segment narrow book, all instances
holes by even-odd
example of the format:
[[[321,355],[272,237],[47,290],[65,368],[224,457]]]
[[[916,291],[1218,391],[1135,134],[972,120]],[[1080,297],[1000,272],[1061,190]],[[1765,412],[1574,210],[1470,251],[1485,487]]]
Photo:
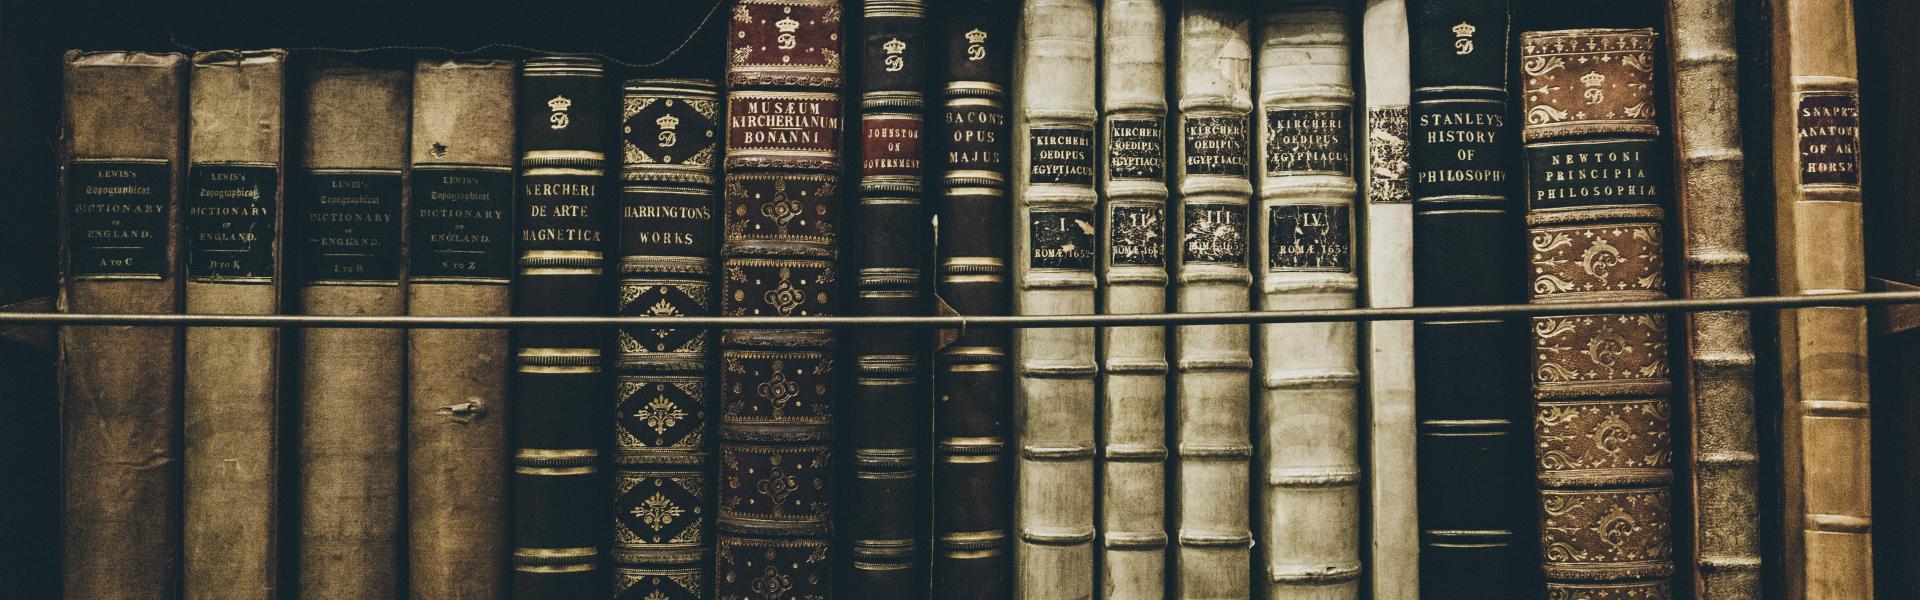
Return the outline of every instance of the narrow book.
[[[623,153],[619,212],[617,315],[669,319],[658,327],[628,327],[616,331],[612,552],[612,598],[708,598],[713,516],[711,437],[713,335],[710,330],[668,326],[672,317],[713,315],[716,279],[720,105],[718,86],[708,79],[629,80],[623,85],[620,136]]]
[[[612,429],[605,413],[613,383],[606,377],[603,352],[610,345],[607,332],[589,329],[523,328],[514,334],[511,412],[514,446],[511,492],[512,598],[578,600],[606,596],[604,553],[611,491],[603,460]],[[610,316],[613,304],[605,271],[612,210],[607,185],[608,151],[617,117],[603,64],[595,58],[552,56],[530,58],[521,63],[514,110],[520,154],[516,202],[517,276],[512,288],[513,314],[524,316]]]
[[[923,270],[932,232],[923,200],[924,79],[930,55],[926,35],[926,3],[922,0],[869,0],[864,2],[859,163],[859,313],[870,316],[907,316],[928,314]],[[874,328],[857,333],[854,381],[845,438],[851,441],[853,465],[843,519],[851,539],[847,598],[915,598],[928,593],[922,551],[925,526],[925,469],[920,459],[927,428],[928,387],[924,378],[925,330]]]
[[[1100,310],[1108,314],[1164,312],[1168,306],[1166,257],[1167,189],[1166,15],[1160,0],[1105,0],[1101,11],[1099,180],[1101,230]],[[1163,598],[1167,547],[1165,490],[1167,374],[1166,327],[1102,328],[1099,339],[1101,376],[1099,469],[1101,597],[1111,600]]]
[[[1177,311],[1189,313],[1244,311],[1250,309],[1252,276],[1248,264],[1249,211],[1253,190],[1251,113],[1253,108],[1252,4],[1245,0],[1196,0],[1182,4],[1178,29],[1175,89],[1179,110],[1175,142],[1177,200],[1173,220]],[[1251,325],[1225,324],[1176,327],[1174,333],[1173,494],[1172,526],[1176,533],[1174,593],[1179,598],[1250,598],[1252,593],[1252,513],[1265,510],[1247,507],[1255,497],[1251,488],[1252,370]]]
[[[506,407],[510,352],[508,331],[478,329],[414,329],[407,332],[407,460],[408,588],[413,598],[502,598],[506,597],[508,448]],[[407,314],[415,316],[505,316],[511,312],[515,84],[517,65],[514,61],[428,59],[414,63],[408,207]]]
[[[1261,310],[1346,309],[1356,307],[1359,282],[1355,269],[1355,205],[1359,192],[1353,161],[1354,103],[1349,4],[1322,0],[1290,0],[1263,4],[1260,17],[1255,167],[1259,209],[1254,216],[1254,259]],[[1353,323],[1291,323],[1259,326],[1260,369],[1258,502],[1265,596],[1272,599],[1354,599],[1360,596],[1361,553],[1360,432],[1358,325]]]
[[[1859,307],[1811,307],[1779,311],[1782,406],[1781,438],[1784,592],[1788,600],[1873,597],[1869,392],[1866,349],[1866,309]],[[1860,292],[1865,286],[1862,212],[1859,89],[1852,0],[1774,0],[1772,4],[1773,160],[1778,292],[1784,296]]]
[[[66,595],[77,598],[171,599],[178,592],[181,512],[178,468],[180,333],[176,327],[62,327],[59,334],[62,440],[62,554]],[[63,61],[59,308],[62,312],[168,314],[180,311],[180,185],[183,178],[188,58],[178,54],[69,51]]]
[[[1012,229],[1008,182],[1008,93],[1015,4],[1010,0],[954,0],[932,4],[941,51],[940,115],[937,164],[939,169],[937,297],[958,315],[1004,315],[1010,312],[1009,264]],[[968,327],[935,355],[933,518],[935,545],[931,571],[934,597],[943,600],[1003,600],[1011,597],[1011,469],[1009,429],[1012,417],[1009,329]]]
[[[273,328],[190,328],[185,332],[183,485],[184,489],[183,595],[189,598],[216,598],[244,592],[274,597],[279,587],[280,503],[281,333]],[[187,313],[274,315],[283,310],[285,161],[286,157],[286,52],[277,50],[200,52],[193,57],[189,98],[188,177],[182,226],[186,259],[185,307]]]
[[[1094,185],[1097,7],[1094,0],[1025,0],[1015,49],[1013,151],[1014,310],[1021,315],[1094,314],[1096,306],[1095,252],[1099,238]],[[1092,327],[1015,330],[1012,343],[1016,367],[1015,424],[1019,450],[1015,491],[1016,548],[1015,591],[1017,598],[1089,598],[1094,594],[1095,476],[1096,371],[1095,336]]]
[[[1547,597],[1617,597],[1668,598],[1672,595],[1670,376],[1666,314],[1536,315],[1531,321],[1534,450],[1539,488],[1539,542]],[[1533,304],[1667,299],[1663,235],[1664,206],[1669,200],[1660,161],[1667,159],[1655,117],[1660,91],[1655,75],[1656,38],[1651,29],[1576,29],[1522,32],[1519,42],[1523,97],[1528,243]]]
[[[726,316],[773,318],[834,315],[839,307],[837,226],[841,217],[844,35],[843,8],[839,0],[738,0],[729,24],[726,79],[727,116],[723,189],[721,313]],[[721,599],[779,596],[831,598],[837,563],[833,550],[835,409],[841,393],[835,362],[839,334],[821,329],[729,329],[722,333],[721,348],[718,497],[714,590]]]
[[[405,335],[398,329],[310,329],[298,332],[300,407],[298,411],[298,595],[305,598],[364,598],[393,596],[402,588],[400,568],[404,402]],[[303,315],[397,316],[405,312],[405,170],[408,159],[410,73],[402,68],[324,60],[308,66],[303,104],[306,108],[300,182],[289,201],[298,211],[293,218],[299,229],[297,306]]]

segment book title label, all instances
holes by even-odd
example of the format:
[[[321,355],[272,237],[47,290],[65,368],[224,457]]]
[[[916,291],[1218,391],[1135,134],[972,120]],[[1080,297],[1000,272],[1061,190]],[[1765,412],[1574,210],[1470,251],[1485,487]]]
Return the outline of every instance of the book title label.
[[[718,139],[717,102],[709,98],[688,98],[629,95],[623,101],[623,120],[621,132],[625,164],[630,165],[675,165],[705,169],[713,167]]]
[[[1269,108],[1265,111],[1266,139],[1266,171],[1267,175],[1314,174],[1350,175],[1352,160],[1352,109],[1347,106],[1331,107],[1305,107]]]
[[[1107,166],[1109,178],[1119,180],[1138,180],[1163,181],[1165,168],[1164,120],[1158,117],[1137,119],[1112,119],[1108,121]]]
[[[190,167],[183,222],[187,248],[187,275],[191,281],[229,283],[271,283],[275,274],[274,244],[278,240],[279,168],[269,164],[195,164]]]
[[[1661,153],[1652,141],[1632,141],[1557,143],[1534,143],[1526,148],[1529,206],[1535,209],[1546,209],[1604,205],[1637,204],[1656,204],[1660,201]]]
[[[1307,204],[1288,204],[1269,207],[1267,227],[1268,267],[1269,271],[1346,272],[1351,271],[1352,230],[1350,207],[1342,205]]]
[[[1221,204],[1189,203],[1184,208],[1183,261],[1191,263],[1211,263],[1237,265],[1244,265],[1247,247],[1247,207],[1239,204]]]
[[[1248,174],[1248,119],[1247,115],[1206,115],[1184,117],[1184,167],[1187,174],[1244,177]]]
[[[307,284],[351,284],[377,282],[398,282],[402,239],[402,178],[399,172],[382,170],[326,171],[309,171],[299,205],[303,237],[301,252],[301,275]]]
[[[1109,227],[1111,237],[1109,264],[1117,266],[1159,266],[1163,264],[1165,243],[1164,232],[1164,209],[1159,206],[1118,205],[1111,207],[1111,220]]]
[[[738,164],[792,168],[815,168],[830,169],[839,163],[843,125],[840,98],[837,94],[821,93],[736,91],[728,95],[727,159],[730,164]]]
[[[510,218],[513,206],[512,172],[509,168],[439,167],[422,165],[415,167],[411,178],[409,243],[410,255],[409,279],[415,281],[448,281],[507,283],[511,275],[513,230]]]
[[[173,172],[165,160],[75,160],[70,164],[66,175],[67,216],[68,276],[74,279],[144,279],[163,278],[168,272],[168,250],[170,242],[169,211]]]
[[[1506,169],[1510,134],[1504,116],[1505,104],[1497,100],[1474,99],[1470,100],[1424,102],[1413,113],[1411,151],[1415,156],[1412,163],[1416,168],[1409,183],[1411,195],[1419,197],[1442,195],[1501,195],[1508,178]]]
[[[603,177],[583,174],[541,174],[521,176],[520,187],[518,238],[522,254],[562,251],[583,251],[597,255],[601,253],[606,219],[604,201],[600,192]]]
[[[661,188],[624,191],[621,199],[620,246],[622,254],[628,257],[686,257],[710,261],[715,249],[714,215],[716,204],[713,191],[694,188]]]
[[[1029,268],[1084,270],[1092,268],[1097,235],[1095,220],[1090,212],[1078,210],[1037,210],[1029,214],[1030,249]]]
[[[947,134],[946,168],[953,172],[978,171],[993,172],[1004,168],[1004,150],[1005,116],[1003,107],[993,100],[984,98],[957,98],[950,102],[944,114]]]
[[[862,175],[866,177],[902,177],[919,178],[922,173],[921,153],[922,119],[916,114],[889,113],[869,115],[862,120]]]
[[[1821,184],[1855,186],[1860,185],[1859,120],[1858,96],[1854,93],[1838,92],[1801,93],[1796,114],[1800,183],[1805,184]]]
[[[1409,111],[1407,105],[1369,106],[1367,113],[1367,153],[1368,171],[1366,175],[1367,199],[1369,203],[1409,203],[1408,172],[1410,168],[1408,136],[1409,132]]]
[[[1092,133],[1088,129],[1065,127],[1033,128],[1029,140],[1030,163],[1028,177],[1030,184],[1059,184],[1091,186],[1094,178]]]

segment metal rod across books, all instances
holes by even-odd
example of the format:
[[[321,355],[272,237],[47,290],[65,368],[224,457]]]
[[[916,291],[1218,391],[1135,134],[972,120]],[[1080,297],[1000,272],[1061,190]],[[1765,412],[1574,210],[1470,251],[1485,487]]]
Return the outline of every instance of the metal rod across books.
[[[1379,321],[1615,313],[1667,313],[1796,308],[1816,306],[1869,306],[1920,304],[1920,291],[1879,292],[1638,301],[1273,311],[1072,315],[887,317],[868,316],[816,317],[674,317],[675,326],[690,328],[819,329],[857,329],[879,327],[925,329],[952,329],[970,327],[1034,328],[1365,321]],[[0,312],[0,325],[108,325],[270,327],[487,329],[537,327],[604,328],[658,323],[659,317],[455,317],[167,314],[79,314]]]

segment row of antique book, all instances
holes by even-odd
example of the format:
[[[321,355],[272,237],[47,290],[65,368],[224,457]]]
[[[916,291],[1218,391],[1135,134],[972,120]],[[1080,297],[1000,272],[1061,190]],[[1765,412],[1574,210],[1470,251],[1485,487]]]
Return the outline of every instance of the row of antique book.
[[[1057,315],[1621,301],[1745,295],[1747,266],[1730,0],[1672,0],[1665,23],[1513,30],[1505,0],[1103,0],[952,1],[867,0],[850,20],[838,0],[735,0],[725,15],[727,72],[718,80],[618,78],[596,57],[419,58],[410,65],[277,51],[71,52],[66,56],[60,309],[74,313],[645,317],[612,333],[585,328],[460,329],[64,327],[62,336],[65,591],[80,598],[256,595],[284,583],[315,598],[592,598],[1439,598],[1755,598],[1761,578],[1753,346],[1745,313],[1581,314],[1504,319],[960,330],[697,329],[671,326],[676,316]],[[1863,310],[1810,307],[1782,312],[1786,584],[1807,597],[1871,598]],[[1857,90],[1850,40],[1777,37],[1778,262],[1785,294],[1861,289]],[[1848,0],[1780,0],[1775,27],[1808,27]]]

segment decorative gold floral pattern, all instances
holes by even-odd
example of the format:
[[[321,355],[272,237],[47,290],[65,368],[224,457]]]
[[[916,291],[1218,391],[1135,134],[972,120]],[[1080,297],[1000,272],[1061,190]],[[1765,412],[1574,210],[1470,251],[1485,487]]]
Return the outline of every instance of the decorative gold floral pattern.
[[[1632,383],[1659,380],[1663,385],[1668,375],[1668,349],[1665,314],[1609,314],[1537,317],[1533,319],[1534,347],[1534,379],[1536,388],[1554,384],[1603,382]]]
[[[1537,468],[1543,473],[1617,469],[1663,469],[1671,467],[1670,404],[1662,398],[1633,401],[1545,402],[1536,405],[1534,431],[1536,446]]]
[[[1532,286],[1535,298],[1577,292],[1610,292],[1639,291],[1665,294],[1663,247],[1660,225],[1655,222],[1600,226],[1534,227],[1531,232],[1531,262],[1534,279]]]
[[[1527,127],[1522,132],[1527,141],[1597,133],[1630,133],[1657,134],[1652,83],[1655,34],[1649,29],[1623,30],[1588,30],[1523,32],[1520,51]]]
[[[1542,492],[1542,551],[1550,572],[1557,568],[1556,564],[1604,565],[1638,573],[1640,577],[1664,576],[1671,573],[1672,548],[1669,540],[1670,498],[1664,487],[1620,490],[1546,490]]]

